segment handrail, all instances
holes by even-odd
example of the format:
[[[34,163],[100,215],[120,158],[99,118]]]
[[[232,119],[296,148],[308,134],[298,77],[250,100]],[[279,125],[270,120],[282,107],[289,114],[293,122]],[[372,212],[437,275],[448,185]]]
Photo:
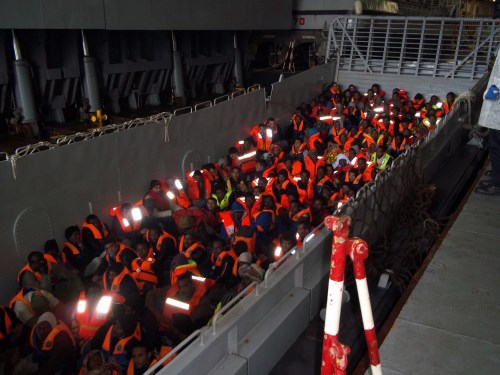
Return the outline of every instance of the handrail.
[[[239,302],[240,302],[242,297],[245,297],[247,292],[251,291],[257,284],[255,281],[250,284],[232,299],[225,305],[213,316],[212,321],[212,334],[216,336],[216,329],[217,323],[219,316],[227,311],[233,306]]]
[[[202,102],[195,105],[194,110],[196,111],[200,109],[208,108],[212,107],[212,102],[210,101],[204,101],[206,102]]]
[[[214,105],[215,105],[222,102],[230,100],[230,96],[228,95],[224,95],[219,97],[218,97],[213,100]]]
[[[193,111],[193,107],[189,106],[185,107],[179,108],[175,110],[174,111],[174,116],[180,115],[188,113],[192,113]]]
[[[235,99],[233,98],[244,95],[249,92],[251,92],[244,89],[240,89],[238,90],[234,91],[229,95],[231,95],[231,99]]]
[[[247,92],[249,92],[256,91],[261,89],[261,85],[259,84],[255,84],[253,85],[252,85],[247,88]]]
[[[186,346],[198,336],[202,337],[201,336],[202,331],[203,330],[199,329],[195,331],[169,352],[163,357],[156,362],[158,363],[156,363],[145,372],[144,375],[150,375],[154,374],[156,370],[162,366],[164,362],[170,359],[173,355],[178,353],[184,346]]]

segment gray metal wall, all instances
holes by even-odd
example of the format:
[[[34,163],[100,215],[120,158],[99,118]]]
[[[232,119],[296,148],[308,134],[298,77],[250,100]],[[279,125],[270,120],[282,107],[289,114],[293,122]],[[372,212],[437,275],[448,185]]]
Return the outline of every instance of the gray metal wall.
[[[324,90],[325,86],[333,81],[335,74],[335,62],[320,65],[301,73],[297,74],[272,85],[272,91],[270,100],[268,103],[269,107],[268,111],[276,117],[287,117],[288,121],[290,116],[302,102],[308,102],[313,98],[318,96]]]
[[[167,129],[164,125],[153,123],[23,156],[16,161],[16,180],[10,161],[0,162],[0,197],[4,203],[0,221],[0,237],[3,241],[0,256],[0,303],[6,303],[16,288],[15,280],[18,269],[24,264],[26,257],[31,251],[40,250],[47,239],[55,238],[62,244],[64,229],[70,225],[81,224],[91,210],[105,221],[109,221],[108,209],[122,202],[136,203],[145,193],[151,179],[161,179],[173,175],[179,176],[187,169],[200,167],[203,163],[216,161],[225,155],[229,146],[236,140],[242,138],[252,126],[270,116],[281,117],[283,122],[287,122],[296,105],[319,94],[323,86],[332,80],[334,63],[329,63],[296,75],[274,85],[272,97],[266,108],[265,90],[257,90],[210,107],[175,117],[170,122]]]
[[[0,16],[0,28],[10,28],[19,29],[23,28],[38,29],[97,29],[120,30],[242,30],[290,29],[292,20],[292,0],[238,0],[237,2],[228,0],[215,0],[211,1],[197,0],[178,1],[174,0],[84,0],[2,0]]]
[[[252,124],[262,121],[266,117],[265,96],[264,90],[258,90],[212,107],[174,118],[168,128],[168,142],[165,142],[165,127],[154,123],[35,153],[19,158],[16,163],[16,179],[14,179],[10,161],[0,162],[0,196],[3,202],[0,220],[0,235],[2,247],[0,254],[0,303],[7,303],[16,288],[15,276],[31,251],[40,250],[47,239],[55,238],[62,244],[64,230],[68,225],[81,224],[91,210],[108,222],[107,210],[118,203],[120,194],[123,202],[137,202],[146,191],[150,180],[154,178],[163,178],[169,175],[180,175],[182,162],[185,156],[189,166],[199,167],[203,163],[223,156],[226,152],[230,142],[246,133]]]

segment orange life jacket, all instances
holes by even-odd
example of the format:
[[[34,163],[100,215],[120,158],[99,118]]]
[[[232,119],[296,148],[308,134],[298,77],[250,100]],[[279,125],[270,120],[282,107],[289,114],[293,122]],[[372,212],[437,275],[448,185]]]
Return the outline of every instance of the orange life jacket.
[[[110,209],[110,215],[116,217],[122,229],[125,233],[129,233],[131,232],[140,230],[142,225],[142,219],[140,220],[135,220],[131,219],[132,223],[127,219],[123,217],[120,207],[114,207]]]
[[[53,345],[56,338],[59,334],[65,332],[69,337],[72,342],[73,346],[75,346],[75,341],[72,334],[71,330],[67,327],[65,323],[59,321],[57,325],[50,332],[43,342],[40,348],[35,348],[35,344],[36,324],[32,329],[30,337],[30,344],[32,348],[37,349],[43,351],[50,351],[53,349]]]
[[[184,235],[182,235],[180,240],[179,243],[179,252],[184,254],[188,259],[191,258],[192,253],[198,248],[200,248],[204,250],[206,250],[204,246],[199,242],[198,241],[194,243],[186,249],[184,250],[183,246],[184,244]]]
[[[10,301],[9,304],[9,308],[13,310],[15,305],[18,301],[19,302],[25,305],[30,311],[33,315],[36,315],[36,313],[33,309],[31,304],[25,297],[24,288],[21,288],[16,294]],[[40,290],[32,288],[29,289],[32,289],[39,296],[43,296],[43,295]]]
[[[178,266],[170,273],[171,281],[171,285],[176,285],[178,277],[186,273],[187,272],[189,272],[196,276],[201,276],[201,274],[197,267],[197,263],[191,260],[188,260],[188,263],[183,265]]]
[[[189,301],[181,301],[188,304],[189,306],[188,310],[187,310],[164,303],[163,316],[169,320],[172,320],[173,315],[177,313],[184,314],[190,316],[199,304],[200,300],[215,282],[209,279],[205,279],[205,281],[199,281],[193,280],[195,290],[192,296]],[[165,297],[175,299],[178,289],[177,284],[173,284],[167,292]]]
[[[210,198],[211,194],[211,186],[210,181],[208,177],[209,172],[202,170],[202,183],[204,192],[204,196],[202,198],[200,189],[198,184],[192,175],[192,172],[185,174],[186,181],[188,188],[188,196],[191,201],[193,201]]]
[[[12,331],[12,329],[13,323],[4,307],[0,306],[0,313],[3,314],[3,326],[1,330],[0,328],[0,341],[1,341],[7,337]]]
[[[69,241],[67,241],[63,243],[63,248],[64,250],[64,247],[68,248],[73,255],[77,255],[80,254],[80,249]],[[69,265],[69,262],[66,255],[64,251],[62,251],[61,254],[62,259],[64,264]]]
[[[85,228],[89,229],[92,233],[95,240],[101,240],[109,235],[109,233],[105,224],[101,221],[100,223],[103,231],[103,233],[94,225],[93,224],[85,223],[82,224],[82,230]]]
[[[24,272],[30,272],[34,275],[38,282],[42,282],[42,274],[39,272],[34,272],[31,268],[28,262],[23,268],[19,271],[17,279],[19,284],[21,285],[21,283]],[[47,261],[48,270],[48,274],[50,274],[52,267],[52,263],[53,265],[55,259],[51,256],[48,254],[43,254],[44,259]]]
[[[216,267],[222,267],[224,258],[226,257],[230,257],[234,260],[233,264],[232,271],[233,276],[238,277],[238,257],[234,251],[235,250],[231,249],[226,251],[222,251],[217,258],[215,264]]]
[[[147,259],[137,258],[132,261],[132,276],[135,280],[141,292],[144,290],[145,283],[149,283],[156,287],[158,284],[158,278],[156,274],[152,269],[151,266],[155,261],[153,257],[148,255]]]
[[[158,239],[155,248],[155,249],[158,253],[161,249],[161,248],[163,241],[167,239],[168,238],[172,239],[174,243],[174,247],[177,247],[177,239],[169,233],[163,230],[162,229],[162,234]],[[147,242],[149,242],[149,229],[146,233],[145,237]]]
[[[121,355],[125,353],[125,348],[128,342],[135,338],[140,341],[142,337],[140,323],[137,323],[134,332],[130,335],[121,339],[115,344],[114,348],[111,348],[111,340],[112,326],[110,326],[108,330],[102,345],[102,350],[110,355]]]
[[[395,151],[403,151],[405,150],[405,146],[407,142],[406,138],[404,138],[400,146],[398,147],[397,147],[395,139],[392,140],[391,148]]]
[[[295,113],[292,117],[293,129],[297,132],[302,132],[304,127],[304,122],[303,118],[298,124],[296,119],[297,115]]]
[[[103,275],[102,278],[103,282],[103,286],[106,291],[110,291],[113,293],[119,293],[121,283],[126,275],[127,275],[131,276],[131,278],[137,286],[137,284],[134,278],[130,275],[130,273],[126,267],[124,267],[121,273],[117,275],[111,283],[111,285],[110,286],[107,280],[106,273],[106,271]]]
[[[79,326],[79,336],[83,339],[89,339],[95,336],[96,332],[103,324],[107,322],[110,317],[111,313],[111,309],[105,313],[102,312],[98,313],[96,309],[97,303],[93,311],[91,309],[86,298],[85,292],[81,291],[76,311],[75,318]]]
[[[293,216],[290,212],[290,218],[293,222],[297,222],[301,219],[302,219],[306,216],[308,216],[308,221],[311,222],[312,216],[311,212],[309,207],[306,208],[301,210],[294,215]]]

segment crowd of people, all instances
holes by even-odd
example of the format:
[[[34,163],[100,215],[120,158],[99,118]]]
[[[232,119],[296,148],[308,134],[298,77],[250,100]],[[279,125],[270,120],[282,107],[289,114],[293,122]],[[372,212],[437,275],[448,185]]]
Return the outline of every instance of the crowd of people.
[[[406,91],[396,88],[387,95],[377,83],[363,94],[353,85],[343,89],[334,82],[321,96],[299,106],[288,124],[279,125],[274,117],[254,126],[246,137],[230,147],[226,157],[185,174],[183,181],[174,177],[151,181],[148,190],[139,201],[110,208],[110,225],[95,215],[88,215],[81,226],[69,226],[64,232],[66,240],[61,246],[53,239],[46,242],[41,250],[30,253],[18,276],[19,290],[7,306],[0,307],[0,331],[1,361],[6,374],[142,374],[192,332],[210,323],[214,313],[253,282],[260,283],[269,266],[297,246],[301,247],[306,236],[377,174],[390,166],[393,160],[437,127],[455,103],[455,94],[449,93],[444,100],[432,95],[428,101],[419,93],[410,99]]]

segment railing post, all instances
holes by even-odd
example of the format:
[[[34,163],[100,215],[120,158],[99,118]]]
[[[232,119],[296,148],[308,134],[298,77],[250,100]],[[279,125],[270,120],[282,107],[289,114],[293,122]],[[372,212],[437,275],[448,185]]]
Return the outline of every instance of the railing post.
[[[381,375],[382,373],[378,348],[378,344],[374,324],[368,288],[364,263],[365,260],[368,256],[368,246],[366,242],[357,238],[350,239],[350,257],[353,263],[354,272],[360,305],[365,335],[370,361],[372,375]]]
[[[364,261],[368,256],[368,245],[364,240],[357,238],[348,238],[351,220],[349,216],[338,217],[330,216],[325,219],[325,226],[333,230],[331,265],[325,321],[321,375],[344,375],[347,367],[347,356],[350,351],[349,347],[340,343],[338,338],[344,282],[345,265],[347,254],[351,257],[353,264],[366,339],[372,371],[372,375],[381,375],[382,373],[374,324],[365,272]]]
[[[325,226],[333,230],[333,235],[331,263],[325,321],[321,374],[324,375],[340,375],[344,374],[347,367],[347,356],[350,351],[349,347],[340,343],[338,337],[344,281],[344,275],[347,252],[347,245],[350,221],[349,216],[338,217],[330,216],[325,219]]]

